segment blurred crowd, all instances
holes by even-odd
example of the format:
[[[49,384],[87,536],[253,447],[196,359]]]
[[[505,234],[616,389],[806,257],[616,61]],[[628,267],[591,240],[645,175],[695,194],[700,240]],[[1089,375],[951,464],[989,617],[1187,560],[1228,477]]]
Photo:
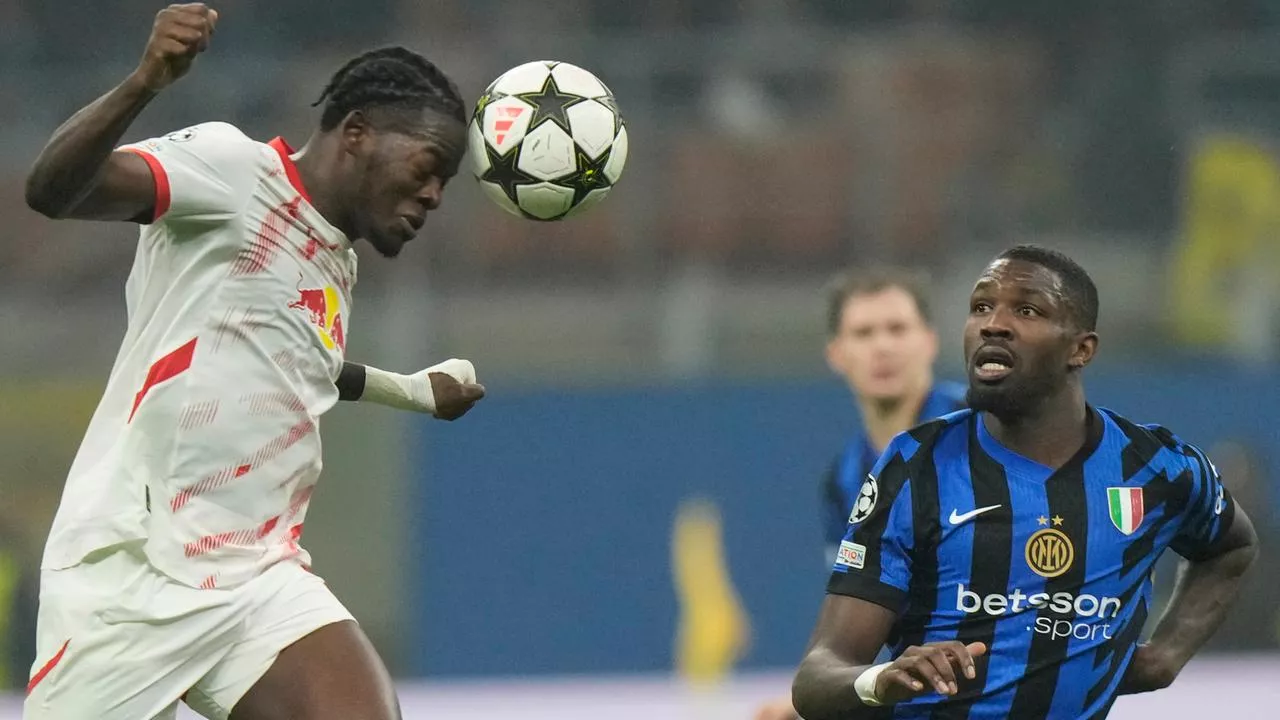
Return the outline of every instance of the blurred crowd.
[[[1195,137],[1215,101],[1265,101],[1272,79],[1240,68],[1253,85],[1222,79],[1221,88],[1184,88],[1187,77],[1218,67],[1211,51],[1190,69],[1183,62],[1215,39],[1261,36],[1276,23],[1278,2],[1252,0],[1125,3],[988,0],[709,0],[705,2],[593,0],[516,0],[331,2],[225,0],[215,47],[188,81],[149,109],[136,132],[162,132],[204,119],[226,119],[263,138],[283,133],[301,142],[324,78],[350,53],[384,42],[408,43],[438,60],[473,98],[494,75],[530,57],[554,57],[590,67],[612,86],[631,127],[633,155],[618,199],[578,222],[546,229],[493,214],[469,187],[454,190],[437,224],[439,241],[415,259],[437,284],[553,281],[580,284],[650,281],[692,262],[750,276],[818,274],[849,260],[915,261],[944,268],[959,248],[997,247],[1011,238],[1048,234],[1105,235],[1131,247],[1134,265],[1164,266],[1181,225],[1184,169]],[[6,285],[90,292],[102,276],[113,282],[129,267],[129,242],[85,242],[83,237],[129,233],[89,226],[51,227],[21,208],[21,174],[54,125],[127,72],[144,40],[155,2],[102,0],[88,13],[68,13],[62,4],[25,0],[0,7],[3,106],[0,111],[0,199],[12,240],[0,245],[0,280]]]

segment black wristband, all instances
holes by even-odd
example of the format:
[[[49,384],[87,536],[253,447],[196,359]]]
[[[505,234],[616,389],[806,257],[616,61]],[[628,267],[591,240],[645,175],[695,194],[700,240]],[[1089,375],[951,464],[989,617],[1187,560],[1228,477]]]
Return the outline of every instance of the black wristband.
[[[335,384],[339,392],[339,401],[359,401],[363,395],[366,383],[366,368],[362,365],[345,361]]]

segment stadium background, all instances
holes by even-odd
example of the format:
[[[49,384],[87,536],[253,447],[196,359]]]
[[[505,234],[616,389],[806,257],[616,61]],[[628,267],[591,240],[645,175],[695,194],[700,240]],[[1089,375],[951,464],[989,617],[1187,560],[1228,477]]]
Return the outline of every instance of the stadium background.
[[[470,100],[500,71],[529,59],[562,59],[596,71],[616,93],[632,138],[624,183],[592,214],[562,225],[540,226],[505,216],[460,177],[422,239],[394,264],[365,253],[350,334],[350,358],[407,371],[452,355],[473,359],[491,396],[466,420],[448,425],[368,407],[342,406],[325,419],[326,473],[304,535],[319,570],[358,617],[404,684],[407,717],[749,717],[754,702],[785,689],[823,593],[817,478],[855,418],[845,389],[824,368],[821,284],[838,266],[883,261],[927,269],[944,344],[940,374],[956,378],[967,285],[993,252],[1017,241],[1044,242],[1078,257],[1101,286],[1103,353],[1089,375],[1092,400],[1145,421],[1160,421],[1208,449],[1264,534],[1264,552],[1241,603],[1205,654],[1169,692],[1120,702],[1114,717],[1196,717],[1238,697],[1243,717],[1265,717],[1279,698],[1280,594],[1270,551],[1279,532],[1280,433],[1271,420],[1280,398],[1280,8],[1277,0],[1146,0],[1140,3],[1027,0],[541,0],[224,1],[214,49],[142,116],[130,140],[217,118],[264,139],[280,134],[300,145],[315,117],[308,105],[344,58],[377,43],[399,42],[424,52],[455,77]],[[0,685],[21,688],[29,665],[35,565],[63,480],[124,328],[122,285],[132,258],[130,227],[44,221],[21,203],[23,173],[54,126],[133,68],[158,2],[99,0],[81,10],[45,0],[0,3],[0,590]],[[0,717],[16,716],[17,696],[0,703]]]

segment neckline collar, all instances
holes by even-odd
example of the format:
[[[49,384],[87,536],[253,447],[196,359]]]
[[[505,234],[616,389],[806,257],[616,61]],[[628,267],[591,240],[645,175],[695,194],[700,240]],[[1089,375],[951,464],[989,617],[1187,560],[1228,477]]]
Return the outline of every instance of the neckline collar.
[[[302,182],[300,174],[296,165],[291,156],[295,151],[282,137],[278,136],[267,143],[279,154],[287,177],[290,183],[308,203],[311,203],[311,198]]]
[[[1073,457],[1056,470],[1015,452],[1001,444],[986,428],[982,413],[975,412],[973,416],[976,427],[978,441],[985,452],[1006,467],[1031,477],[1038,477],[1045,479],[1077,465],[1083,464],[1097,449],[1105,432],[1105,423],[1094,406],[1086,404],[1087,420],[1085,441]]]

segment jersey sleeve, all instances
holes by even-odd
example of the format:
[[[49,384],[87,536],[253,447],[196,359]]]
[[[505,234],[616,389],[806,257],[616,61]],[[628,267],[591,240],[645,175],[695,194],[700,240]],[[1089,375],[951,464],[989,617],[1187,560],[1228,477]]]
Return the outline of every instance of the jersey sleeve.
[[[827,588],[829,593],[861,598],[899,613],[906,602],[912,567],[911,555],[914,545],[914,526],[909,464],[896,444],[891,444],[862,485],[849,516],[846,532],[839,546]]]
[[[245,205],[256,184],[262,156],[259,146],[234,127],[225,123],[205,123],[136,143],[122,146],[118,150],[137,154],[145,160],[155,180],[156,196],[151,223],[162,219],[213,222],[225,221],[238,214]]]
[[[1182,447],[1192,481],[1188,489],[1189,493],[1184,509],[1179,529],[1170,546],[1176,552],[1187,559],[1194,560],[1210,556],[1215,545],[1231,526],[1235,512],[1235,502],[1224,485],[1216,467],[1199,448],[1189,444]]]

